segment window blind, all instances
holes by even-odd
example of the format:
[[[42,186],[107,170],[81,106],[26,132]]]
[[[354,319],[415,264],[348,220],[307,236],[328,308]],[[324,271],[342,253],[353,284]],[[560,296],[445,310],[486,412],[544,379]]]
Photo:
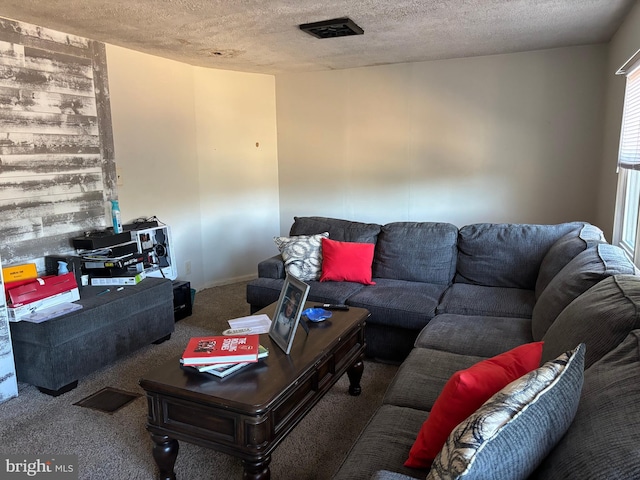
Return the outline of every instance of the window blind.
[[[618,167],[635,170],[640,170],[640,60],[636,60],[629,68],[619,72],[627,76],[620,143],[618,159]]]

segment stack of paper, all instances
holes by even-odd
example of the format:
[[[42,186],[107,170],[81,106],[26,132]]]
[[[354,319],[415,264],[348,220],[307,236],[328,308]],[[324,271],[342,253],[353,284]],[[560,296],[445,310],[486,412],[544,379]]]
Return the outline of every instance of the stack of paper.
[[[232,329],[248,328],[251,330],[246,333],[254,334],[259,334],[268,333],[271,325],[271,319],[265,314],[258,314],[234,319],[227,321]]]
[[[20,319],[20,320],[35,323],[40,323],[66,314],[84,308],[81,304],[66,302],[46,308],[39,309],[27,314]]]

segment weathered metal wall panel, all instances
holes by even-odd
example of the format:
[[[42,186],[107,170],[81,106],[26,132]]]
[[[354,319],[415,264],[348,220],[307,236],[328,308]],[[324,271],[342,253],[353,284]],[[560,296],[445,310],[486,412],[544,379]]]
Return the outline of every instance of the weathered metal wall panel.
[[[0,18],[0,254],[6,265],[34,261],[40,265],[43,256],[73,252],[69,239],[86,231],[106,226],[105,206],[108,199],[116,197],[116,180],[105,48],[102,43],[20,22]]]
[[[8,317],[5,294],[0,295],[0,403],[5,401],[18,395],[17,380],[11,338],[11,334]],[[0,263],[0,291],[4,290],[3,278],[1,270],[1,261]]]

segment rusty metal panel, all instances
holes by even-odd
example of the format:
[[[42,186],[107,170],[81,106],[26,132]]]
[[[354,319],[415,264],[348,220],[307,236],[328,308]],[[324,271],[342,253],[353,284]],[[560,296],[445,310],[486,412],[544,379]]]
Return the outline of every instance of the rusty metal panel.
[[[104,210],[107,200],[116,196],[116,178],[105,47],[102,43],[16,21],[0,18],[0,254],[7,265],[41,259],[45,256],[74,252],[70,240],[86,231],[104,227],[107,223]]]

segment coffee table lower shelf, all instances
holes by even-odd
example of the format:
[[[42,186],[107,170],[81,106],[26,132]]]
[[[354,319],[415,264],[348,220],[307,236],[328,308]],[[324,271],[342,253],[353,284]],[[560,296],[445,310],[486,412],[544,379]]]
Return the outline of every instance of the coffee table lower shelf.
[[[159,479],[172,480],[176,478],[174,468],[179,449],[178,441],[184,441],[235,456],[243,460],[243,478],[247,480],[265,480],[270,478],[269,466],[273,450],[338,380],[346,372],[350,380],[349,394],[358,396],[361,391],[360,383],[364,366],[364,331],[365,321],[369,314],[367,310],[354,308],[346,312],[335,312],[331,323],[311,324],[308,336],[303,329],[298,329],[291,353],[287,356],[265,335],[261,335],[261,343],[270,349],[269,356],[264,360],[223,379],[206,374],[188,372],[180,368],[178,357],[155,369],[139,381],[147,395],[149,412],[147,426],[154,444],[153,456],[159,469]],[[268,306],[264,313],[271,313]]]

